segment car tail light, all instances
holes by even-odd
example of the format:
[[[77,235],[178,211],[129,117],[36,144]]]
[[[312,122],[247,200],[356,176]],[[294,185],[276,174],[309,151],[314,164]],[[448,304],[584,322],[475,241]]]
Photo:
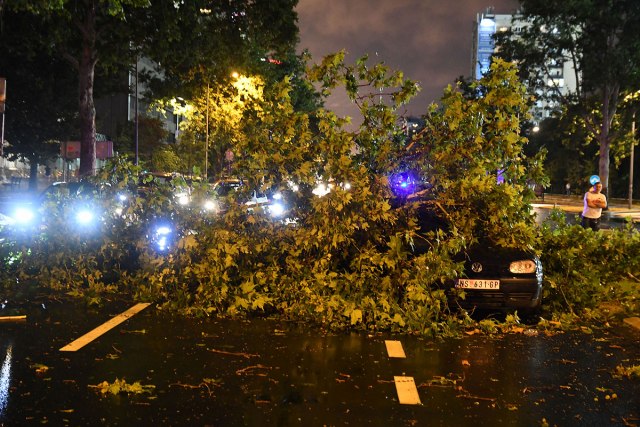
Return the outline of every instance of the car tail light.
[[[509,270],[512,273],[516,274],[520,274],[535,273],[537,265],[535,261],[531,260],[519,260],[510,263]]]

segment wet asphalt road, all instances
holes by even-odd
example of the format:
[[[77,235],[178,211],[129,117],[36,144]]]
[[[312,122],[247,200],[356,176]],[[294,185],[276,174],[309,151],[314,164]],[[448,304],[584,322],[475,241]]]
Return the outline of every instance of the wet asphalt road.
[[[540,425],[577,426],[640,425],[640,380],[615,377],[616,366],[640,365],[640,332],[620,326],[614,332],[590,334],[575,332],[549,336],[530,330],[494,337],[476,334],[459,339],[435,340],[385,334],[331,334],[294,324],[261,319],[249,321],[194,320],[166,316],[151,306],[78,351],[61,353],[59,349],[129,307],[117,303],[93,310],[61,302],[32,302],[7,306],[2,314],[26,313],[27,321],[0,323],[0,425],[136,426],[140,425],[239,426],[395,426]],[[117,379],[154,387],[149,394],[101,394],[95,386],[105,381],[113,382]],[[421,405],[400,405],[393,380],[398,375],[414,377]],[[400,340],[407,357],[393,360],[387,355],[385,340]]]

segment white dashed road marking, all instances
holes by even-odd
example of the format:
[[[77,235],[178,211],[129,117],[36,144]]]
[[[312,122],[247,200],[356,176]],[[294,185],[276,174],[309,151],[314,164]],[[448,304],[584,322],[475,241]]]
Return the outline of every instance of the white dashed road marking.
[[[420,405],[421,403],[415,383],[415,382],[413,377],[399,376],[394,376],[394,380],[399,401],[400,404],[413,405]]]
[[[139,303],[101,325],[67,345],[61,348],[60,351],[68,351],[72,352],[78,350],[118,325],[129,319],[129,318],[138,313],[150,305],[150,303]]]
[[[389,358],[406,358],[404,350],[400,341],[386,340],[385,343]]]

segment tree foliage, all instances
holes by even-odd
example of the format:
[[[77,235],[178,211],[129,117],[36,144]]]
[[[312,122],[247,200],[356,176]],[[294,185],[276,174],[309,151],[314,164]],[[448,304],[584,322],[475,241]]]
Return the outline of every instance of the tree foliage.
[[[428,114],[423,150],[428,150],[427,161],[422,167],[430,171],[430,180],[435,187],[438,199],[454,227],[458,228],[471,242],[479,237],[488,238],[501,246],[526,248],[533,245],[536,233],[530,209],[530,203],[534,196],[530,183],[545,183],[542,165],[544,158],[543,151],[531,159],[525,157],[524,150],[527,139],[520,134],[521,125],[528,117],[528,106],[524,86],[519,83],[515,67],[497,59],[492,65],[489,73],[473,89],[482,92],[484,96],[474,99],[465,98],[462,92],[448,88],[442,100],[442,107],[433,106]]]
[[[50,31],[45,38],[24,38],[18,44],[27,44],[33,41],[52,48],[52,53],[68,61],[77,71],[77,88],[81,150],[80,175],[92,175],[95,171],[95,137],[96,133],[94,97],[97,66],[107,75],[118,75],[129,68],[141,54],[158,63],[158,71],[164,80],[162,85],[151,85],[157,94],[184,95],[195,81],[199,87],[203,81],[214,82],[229,72],[230,65],[264,67],[263,59],[269,54],[289,53],[297,40],[295,1],[245,1],[225,2],[191,1],[187,2],[135,0],[62,0],[55,2],[36,0],[23,0],[9,5],[12,9],[32,14],[34,20],[43,20]]]
[[[77,127],[77,105],[73,96],[75,89],[74,73],[65,61],[59,58],[51,58],[49,49],[31,40],[33,34],[30,27],[33,21],[30,15],[5,10],[1,17],[3,21],[0,30],[0,74],[7,79],[8,93],[5,118],[5,139],[10,145],[4,149],[4,156],[12,160],[27,160],[31,166],[30,185],[35,188],[37,175],[37,167],[57,157],[60,152],[60,141],[68,140],[74,134]],[[48,28],[45,23],[41,22],[40,28],[46,32]],[[22,43],[23,38],[27,39],[26,43]]]
[[[616,125],[616,118],[625,94],[636,91],[640,80],[640,51],[637,47],[640,42],[640,33],[636,30],[640,24],[640,4],[633,0],[610,1],[606,0],[549,1],[545,0],[522,0],[522,20],[528,24],[522,26],[517,34],[511,32],[499,34],[498,43],[500,47],[499,56],[518,62],[523,80],[529,85],[530,91],[538,97],[560,102],[578,116],[588,135],[588,140],[597,142],[599,153],[599,173],[606,191],[609,181],[611,148],[622,135]],[[551,64],[562,64],[566,62],[572,65],[578,86],[574,93],[562,94],[560,85],[548,83],[553,80],[549,68]]]
[[[296,0],[273,0],[214,2],[203,0],[196,0],[187,2],[160,1],[152,3],[152,7],[135,10],[131,19],[141,26],[135,43],[142,53],[157,65],[156,73],[143,76],[156,97],[166,99],[177,96],[189,99],[202,92],[207,84],[211,86],[227,82],[231,73],[235,71],[245,75],[267,75],[281,62],[290,60],[298,41],[297,15],[295,11]]]
[[[480,230],[497,235],[498,243],[520,247],[534,245],[525,186],[527,165],[520,152],[524,140],[517,133],[524,100],[513,69],[498,63],[491,74],[480,82],[486,88],[486,99],[466,100],[452,87],[446,92],[441,109],[433,108],[428,113],[432,135],[419,142],[419,150],[410,153],[399,138],[400,122],[395,111],[417,91],[417,85],[381,64],[369,65],[365,57],[348,66],[341,52],[310,68],[309,83],[315,83],[326,96],[336,87],[346,86],[348,95],[359,104],[365,121],[354,131],[345,130],[348,120],[322,108],[313,127],[309,114],[295,110],[290,95],[293,90],[290,78],[255,92],[230,91],[243,103],[233,127],[231,174],[243,178],[245,191],[279,190],[288,206],[287,221],[274,221],[265,210],[231,202],[223,216],[209,217],[195,206],[188,211],[175,206],[166,192],[131,201],[121,215],[103,223],[100,236],[59,239],[45,238],[26,247],[8,274],[20,271],[27,277],[37,277],[54,288],[92,295],[117,288],[191,313],[236,316],[258,313],[277,313],[285,318],[302,319],[332,327],[405,330],[431,335],[455,332],[470,319],[450,313],[442,282],[462,274],[452,255],[471,243]],[[457,228],[425,233],[420,230],[410,203],[399,208],[389,186],[389,178],[413,153],[412,168],[436,184],[437,197]],[[155,214],[172,219],[178,230],[188,231],[171,255],[158,256],[148,247],[146,226]],[[99,179],[109,181],[108,191],[117,192],[133,183],[125,161],[107,168]],[[411,255],[411,241],[428,240],[430,249],[420,256]],[[321,182],[331,190],[320,198],[312,190]],[[207,186],[195,186],[193,196],[206,195]],[[497,169],[503,169],[504,183],[497,184]],[[18,246],[4,246],[13,253],[19,252]],[[63,223],[49,230],[66,230]],[[440,165],[420,168],[438,160]]]
[[[308,81],[317,85],[326,96],[335,88],[345,86],[350,97],[358,102],[365,121],[355,130],[346,130],[348,120],[322,108],[317,114],[317,127],[312,126],[309,114],[295,110],[290,95],[293,90],[290,79],[263,88],[260,97],[244,97],[241,117],[233,131],[231,173],[243,179],[243,187],[223,200],[229,208],[219,215],[206,215],[199,207],[208,185],[193,185],[194,204],[188,210],[174,203],[169,189],[159,185],[157,191],[130,200],[121,212],[112,215],[115,195],[137,183],[139,168],[119,158],[96,178],[103,186],[105,219],[93,235],[73,235],[66,221],[74,204],[62,199],[51,212],[51,226],[27,243],[9,239],[0,243],[0,258],[6,263],[0,277],[6,287],[36,279],[44,286],[94,298],[104,292],[129,292],[136,298],[156,301],[159,306],[195,315],[240,316],[276,314],[283,318],[302,320],[332,328],[382,329],[430,335],[455,334],[472,321],[467,314],[450,310],[442,284],[463,274],[453,256],[482,236],[494,238],[497,244],[546,250],[534,230],[528,207],[531,195],[525,183],[538,172],[538,165],[526,160],[521,152],[525,141],[517,132],[527,106],[513,66],[498,61],[481,82],[486,97],[467,100],[454,88],[447,89],[441,107],[428,110],[429,130],[409,148],[399,141],[400,124],[395,111],[415,93],[416,84],[381,64],[369,65],[365,57],[348,66],[340,52],[309,68]],[[422,232],[411,202],[399,204],[390,187],[389,176],[403,168],[415,171],[423,181],[434,182],[434,198],[450,219],[449,228]],[[159,254],[149,246],[150,224],[157,218],[170,219],[182,237],[170,253]],[[288,206],[286,220],[274,220],[266,209],[241,203],[244,195],[276,189]],[[411,245],[420,238],[429,248],[419,255],[412,254]],[[320,198],[312,191],[321,182],[331,189]],[[612,271],[609,281],[628,271],[628,263]],[[634,242],[624,250],[637,250]]]

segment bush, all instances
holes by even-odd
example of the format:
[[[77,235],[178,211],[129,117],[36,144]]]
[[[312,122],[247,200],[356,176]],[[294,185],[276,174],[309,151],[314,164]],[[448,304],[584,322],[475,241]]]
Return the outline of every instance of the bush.
[[[629,313],[637,312],[639,307],[640,285],[640,243],[640,233],[630,225],[626,228],[595,232],[577,225],[567,225],[563,212],[555,211],[543,225],[541,232],[542,261],[545,268],[545,292],[544,299],[547,311],[557,316],[561,313],[569,313],[582,316],[601,316],[605,314],[598,307],[604,302],[617,302]]]

